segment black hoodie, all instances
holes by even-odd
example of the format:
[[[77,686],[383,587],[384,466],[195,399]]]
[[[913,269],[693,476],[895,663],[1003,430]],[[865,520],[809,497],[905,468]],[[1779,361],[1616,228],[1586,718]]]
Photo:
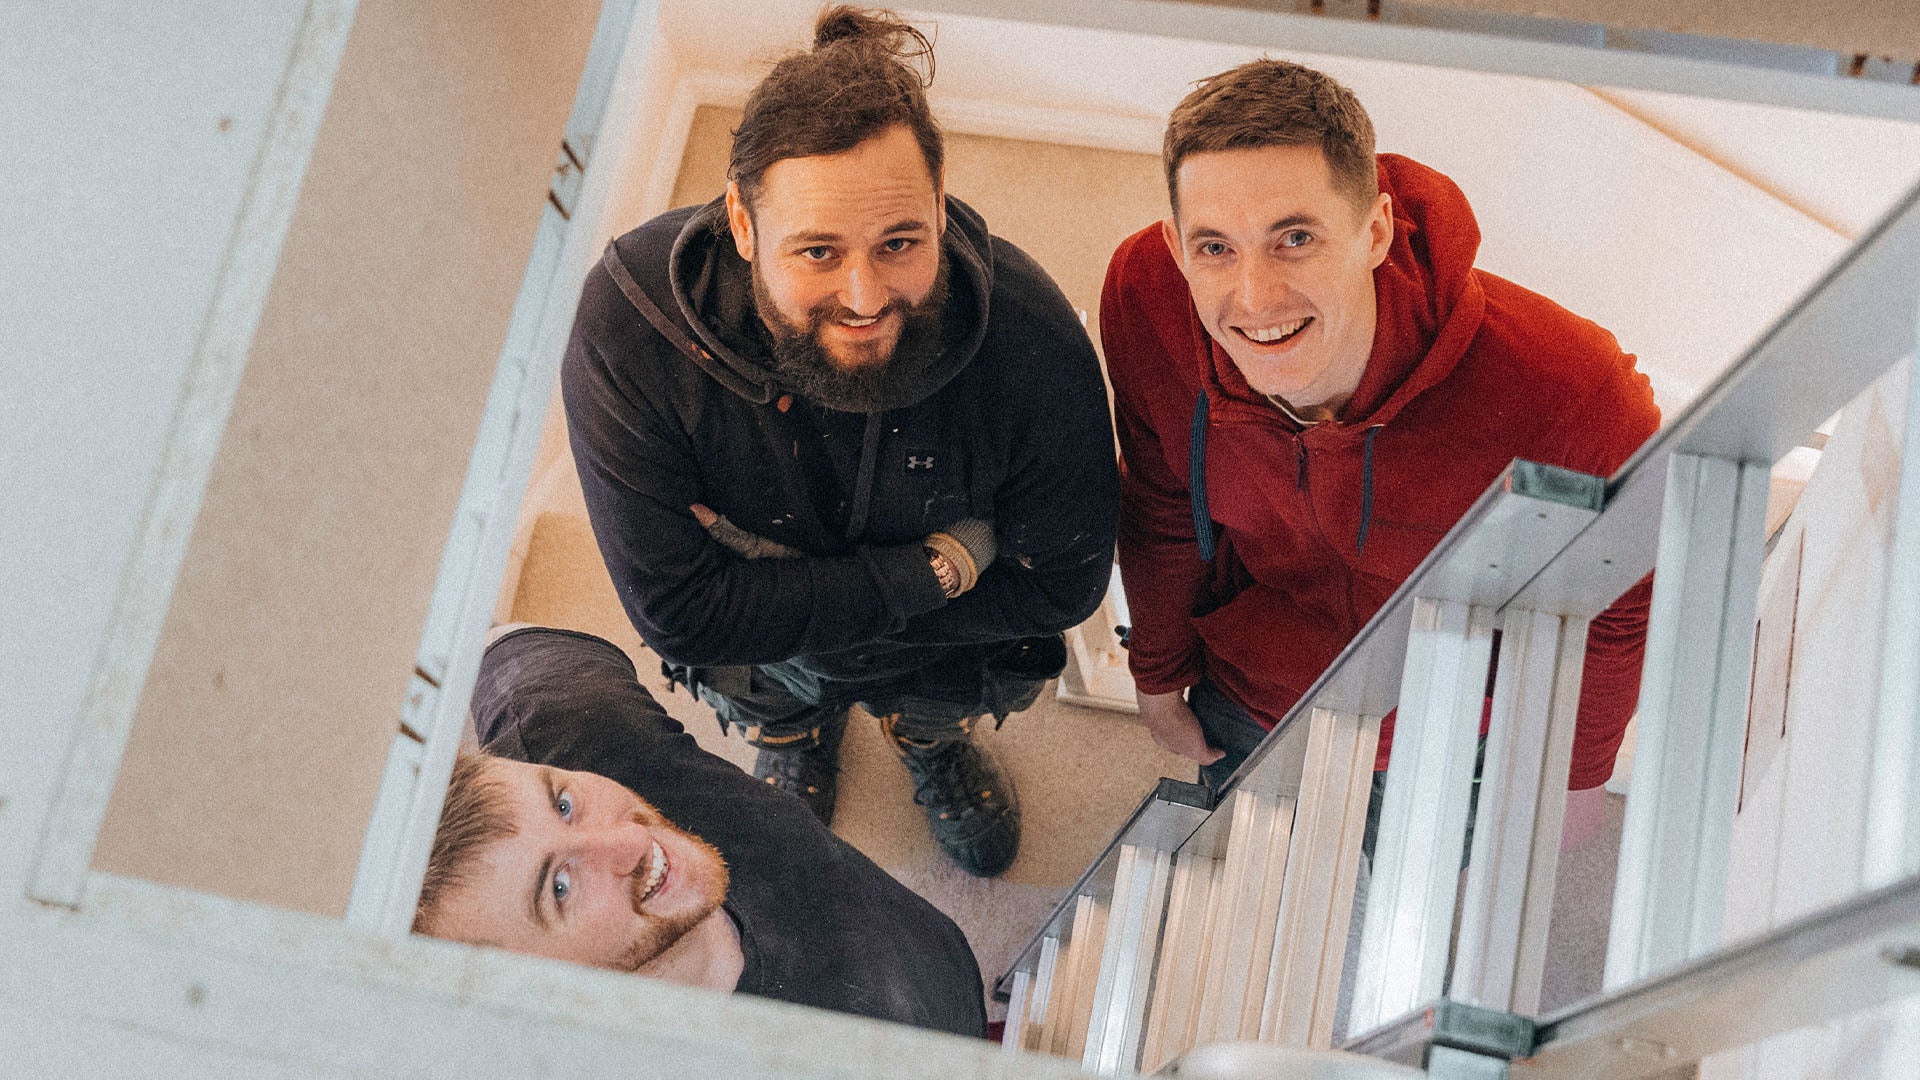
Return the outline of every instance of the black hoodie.
[[[785,394],[770,370],[766,335],[752,304],[748,264],[735,251],[721,200],[667,213],[616,239],[587,279],[561,377],[572,445],[596,538],[624,607],[646,643],[668,661],[689,666],[797,661],[829,678],[856,678],[936,662],[945,644],[987,642],[1056,632],[1080,622],[1099,604],[1109,579],[1118,477],[1099,361],[1075,312],[1046,273],[1014,245],[989,235],[979,214],[950,197],[943,247],[950,281],[939,361],[893,392],[888,409],[862,414],[835,411]],[[965,517],[994,522],[1000,554],[973,590],[948,602],[920,546],[925,536]],[[803,558],[745,560],[709,538],[688,508],[701,502],[745,529],[807,553]]]

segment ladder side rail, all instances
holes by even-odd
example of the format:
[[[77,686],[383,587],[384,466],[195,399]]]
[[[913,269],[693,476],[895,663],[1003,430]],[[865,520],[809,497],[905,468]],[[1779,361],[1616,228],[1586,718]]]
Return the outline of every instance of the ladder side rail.
[[[1519,1075],[1544,1078],[1606,1077],[1615,1080],[1670,1076],[1705,1057],[1914,996],[1920,979],[1920,875],[1915,875],[1809,914],[1791,923],[1559,1011],[1539,1021],[1536,1044]]]
[[[1537,1012],[1558,861],[1560,837],[1585,654],[1587,618],[1510,608],[1501,615],[1501,647],[1474,834],[1463,900],[1451,995],[1475,1005],[1527,1015]]]
[[[1660,531],[1659,567],[1649,619],[1634,770],[1626,808],[1604,985],[1617,987],[1710,950],[1719,943],[1729,849],[1744,745],[1770,462],[1739,462],[1678,454],[1671,463]]]

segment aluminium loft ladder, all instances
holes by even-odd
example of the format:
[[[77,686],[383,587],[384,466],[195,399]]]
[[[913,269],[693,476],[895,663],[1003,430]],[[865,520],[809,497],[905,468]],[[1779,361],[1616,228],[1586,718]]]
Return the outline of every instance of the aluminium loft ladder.
[[[1668,1075],[1706,1055],[1920,991],[1920,391],[1911,387],[1882,635],[1873,775],[1862,811],[1868,824],[1870,891],[1761,937],[1722,949],[1720,925],[1746,718],[1769,467],[1915,347],[1920,297],[1920,188],[1915,189],[1712,386],[1609,480],[1518,461],[1475,504],[1210,803],[1204,788],[1162,779],[995,987],[1009,1002],[1006,1048],[1072,1057],[1101,1076],[1159,1069],[1206,1077],[1399,1075],[1408,1065],[1436,1077]],[[1536,1018],[1587,622],[1658,564],[1603,995],[1549,1018]],[[1351,919],[1379,720],[1399,709],[1364,917]],[[1497,629],[1500,655],[1470,864],[1460,885],[1479,719]],[[1377,1059],[1377,1074],[1328,1058],[1345,989],[1352,1004],[1345,1048]],[[1238,1040],[1260,1040],[1275,1057],[1213,1055]],[[1361,935],[1350,987],[1342,987],[1349,933]]]

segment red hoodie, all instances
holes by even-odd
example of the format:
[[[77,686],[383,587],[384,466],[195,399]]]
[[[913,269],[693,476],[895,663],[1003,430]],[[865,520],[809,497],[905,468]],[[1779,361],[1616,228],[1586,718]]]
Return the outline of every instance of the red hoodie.
[[[1659,416],[1648,382],[1608,331],[1511,282],[1472,267],[1481,235],[1464,194],[1446,177],[1403,156],[1379,156],[1380,187],[1392,197],[1395,234],[1388,257],[1375,272],[1378,314],[1373,353],[1341,419],[1301,428],[1250,388],[1228,355],[1207,335],[1157,223],[1124,240],[1110,264],[1102,299],[1101,333],[1114,394],[1124,469],[1118,554],[1132,619],[1130,666],[1139,690],[1158,694],[1191,686],[1204,674],[1268,728],[1277,723],[1497,475],[1516,457],[1609,476],[1658,428]],[[1591,623],[1569,787],[1581,789],[1604,783],[1637,698],[1650,586],[1644,580]],[[1219,528],[1215,558],[1201,560],[1189,492],[1189,459],[1197,397],[1208,395],[1204,437],[1206,510]],[[1386,767],[1392,717],[1382,727],[1377,768]]]

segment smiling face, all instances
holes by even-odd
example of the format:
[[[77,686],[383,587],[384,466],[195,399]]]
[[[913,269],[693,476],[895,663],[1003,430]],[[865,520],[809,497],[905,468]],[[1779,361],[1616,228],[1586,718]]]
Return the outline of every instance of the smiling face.
[[[728,186],[729,222],[739,255],[753,264],[756,307],[777,342],[807,342],[833,367],[849,372],[885,366],[911,325],[931,319],[937,327],[941,273],[940,239],[945,223],[942,193],[910,128],[896,124],[843,153],[783,159],[764,170],[750,210],[736,185]]]
[[[1311,144],[1199,153],[1182,160],[1177,171],[1178,217],[1165,227],[1167,242],[1181,265],[1202,323],[1257,393],[1282,399],[1296,411],[1324,418],[1335,415],[1358,385],[1372,350],[1376,316],[1374,271],[1386,257],[1393,236],[1389,197],[1381,193],[1363,207],[1337,189],[1320,146]]]
[[[676,827],[624,785],[604,776],[496,758],[487,760],[488,778],[497,783],[516,832],[486,845],[437,907],[429,932],[436,936],[595,966],[637,971],[713,914],[725,897],[729,875],[719,853],[704,841]]]

